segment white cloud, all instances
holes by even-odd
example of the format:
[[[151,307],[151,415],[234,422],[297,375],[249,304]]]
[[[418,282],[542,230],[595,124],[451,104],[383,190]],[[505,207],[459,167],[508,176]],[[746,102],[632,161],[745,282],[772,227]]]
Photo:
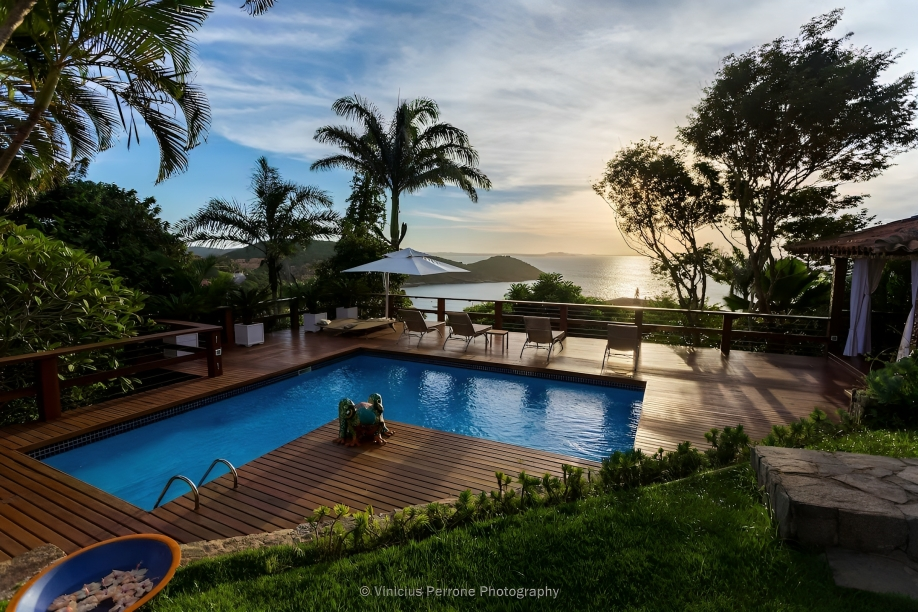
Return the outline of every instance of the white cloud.
[[[443,119],[467,131],[495,188],[474,206],[457,190],[431,190],[401,200],[415,246],[437,250],[470,250],[461,245],[498,233],[506,239],[506,250],[528,251],[529,244],[551,238],[568,245],[549,248],[582,252],[624,252],[607,207],[588,187],[601,173],[605,162],[621,145],[654,135],[670,143],[726,54],[740,52],[782,36],[793,37],[808,19],[837,7],[837,0],[650,0],[641,3],[630,0],[545,0],[373,2],[299,2],[283,0],[266,16],[253,19],[239,12],[235,3],[222,3],[198,40],[202,57],[199,79],[212,101],[215,133],[239,145],[308,162],[334,151],[311,140],[316,127],[341,122],[329,109],[334,99],[357,92],[376,102],[387,115],[398,97],[428,96],[439,102]],[[849,6],[839,31],[855,31],[854,44],[906,50],[918,40],[913,25],[918,14],[914,0],[877,0]],[[852,189],[873,194],[869,206],[881,217],[905,216],[916,208],[912,192],[918,177],[918,151],[900,157],[899,165],[878,179]],[[918,68],[918,49],[906,53],[891,73],[893,77]],[[307,181],[321,185],[324,178],[318,174]]]

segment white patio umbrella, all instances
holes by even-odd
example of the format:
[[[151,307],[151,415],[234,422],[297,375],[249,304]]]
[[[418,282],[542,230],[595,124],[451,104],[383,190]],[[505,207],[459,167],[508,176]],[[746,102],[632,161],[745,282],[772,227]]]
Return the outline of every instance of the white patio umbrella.
[[[389,274],[424,275],[446,273],[468,272],[468,270],[454,266],[433,259],[428,255],[410,248],[406,248],[388,254],[382,259],[346,270],[342,272],[379,272],[383,273],[385,289],[385,317],[388,318]]]

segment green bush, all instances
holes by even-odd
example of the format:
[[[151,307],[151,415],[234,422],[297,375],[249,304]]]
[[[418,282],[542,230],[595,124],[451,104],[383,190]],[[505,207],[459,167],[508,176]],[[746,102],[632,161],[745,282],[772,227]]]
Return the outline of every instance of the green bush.
[[[883,418],[899,419],[907,423],[914,423],[918,418],[918,352],[908,357],[893,363],[888,363],[881,369],[871,371],[866,378],[867,392],[868,396],[875,405],[875,416]]]
[[[144,295],[121,285],[121,279],[109,271],[109,264],[78,249],[71,248],[60,241],[48,238],[39,232],[0,218],[0,311],[2,335],[0,339],[0,356],[15,355],[136,335],[144,320],[138,315],[143,306]]]
[[[185,264],[191,257],[184,242],[170,231],[170,225],[159,217],[161,210],[153,198],[140,199],[135,191],[124,189],[116,185],[83,180],[76,176],[57,187],[39,195],[26,206],[8,213],[11,220],[41,231],[48,237],[63,241],[70,246],[81,249],[110,263],[112,270],[130,286],[152,295],[169,293],[169,274],[150,255],[154,253]]]
[[[742,424],[734,428],[726,427],[722,433],[717,429],[713,429],[705,435],[712,447],[703,453],[686,441],[678,445],[676,450],[667,452],[660,448],[654,455],[646,455],[639,449],[624,451],[617,451],[608,458],[603,460],[599,474],[602,487],[606,490],[623,490],[656,483],[667,482],[684,478],[704,469],[720,467],[732,464],[743,459],[746,455],[750,441],[748,437],[743,431]]]
[[[109,268],[109,264],[40,233],[0,217],[0,356],[18,355],[133,336],[145,325],[139,313],[143,306],[144,295],[125,287]],[[63,356],[61,371],[67,376],[77,376],[99,369],[110,369],[118,366],[118,352],[109,351]],[[0,424],[32,421],[37,415],[34,398],[27,398],[6,403],[0,412]],[[31,384],[33,375],[31,365],[0,368],[0,390],[12,390]],[[71,387],[63,399],[65,406],[86,404],[110,382],[87,387]],[[119,384],[128,385],[129,381],[121,380]]]

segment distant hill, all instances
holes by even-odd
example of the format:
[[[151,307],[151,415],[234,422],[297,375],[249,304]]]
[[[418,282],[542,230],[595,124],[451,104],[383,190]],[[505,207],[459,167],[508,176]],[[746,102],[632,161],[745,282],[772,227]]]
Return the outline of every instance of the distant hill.
[[[225,253],[229,252],[234,249],[222,249],[218,248],[202,247],[193,246],[188,248],[188,250],[195,255],[202,257],[206,257],[212,255],[221,256]]]
[[[492,257],[478,262],[467,264],[437,256],[430,256],[434,259],[470,271],[466,273],[449,273],[410,277],[405,286],[415,286],[435,284],[460,284],[490,282],[519,282],[536,280],[543,271],[514,257],[502,255]],[[335,241],[314,241],[307,248],[284,260],[284,267],[310,266],[334,255]],[[257,249],[250,247],[235,249],[221,249],[202,247],[188,247],[192,253],[204,257],[209,255],[224,256],[234,259],[247,259],[262,258],[261,253]]]
[[[288,265],[297,265],[312,264],[334,255],[334,247],[336,243],[332,241],[312,241],[305,250],[301,250],[284,261]],[[253,247],[246,247],[235,249],[222,249],[192,246],[188,250],[199,256],[204,257],[209,255],[224,256],[234,259],[250,259],[263,257],[262,253]]]
[[[543,271],[518,259],[508,256],[494,256],[478,262],[467,264],[439,257],[432,256],[433,259],[468,270],[468,273],[449,273],[409,277],[408,282],[403,286],[415,286],[435,284],[460,284],[490,282],[519,282],[536,280]]]

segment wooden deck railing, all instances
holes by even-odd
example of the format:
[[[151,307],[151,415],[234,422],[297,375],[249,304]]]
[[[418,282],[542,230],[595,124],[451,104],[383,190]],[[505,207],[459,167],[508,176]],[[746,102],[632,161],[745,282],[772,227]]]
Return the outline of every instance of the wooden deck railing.
[[[135,375],[142,372],[171,366],[189,361],[202,359],[206,360],[208,377],[220,376],[223,372],[222,359],[221,326],[170,320],[156,320],[157,324],[169,326],[172,330],[122,339],[0,358],[0,369],[34,363],[34,384],[7,391],[0,391],[0,404],[20,398],[36,397],[40,418],[46,421],[54,420],[62,414],[61,390]],[[156,349],[175,351],[177,356],[167,358],[162,351],[163,358],[147,353],[134,359],[128,359],[126,366],[63,379],[60,374],[60,360],[61,356],[123,348],[153,341],[163,341],[156,344]],[[203,342],[202,347],[171,344],[166,340],[184,334],[197,334]]]
[[[562,303],[503,300],[483,300],[404,295],[390,297],[390,312],[394,312],[394,304],[397,299],[406,297],[413,300],[435,300],[436,308],[418,308],[424,313],[434,315],[437,320],[444,320],[447,301],[474,304],[494,303],[493,312],[469,313],[473,320],[491,324],[497,329],[523,330],[523,316],[548,316],[557,327],[572,336],[605,338],[607,324],[616,322],[636,324],[644,338],[653,341],[655,336],[679,334],[683,337],[697,338],[717,336],[719,349],[726,356],[737,343],[769,345],[818,345],[821,353],[831,342],[828,317],[710,310],[695,310],[622,305]]]

